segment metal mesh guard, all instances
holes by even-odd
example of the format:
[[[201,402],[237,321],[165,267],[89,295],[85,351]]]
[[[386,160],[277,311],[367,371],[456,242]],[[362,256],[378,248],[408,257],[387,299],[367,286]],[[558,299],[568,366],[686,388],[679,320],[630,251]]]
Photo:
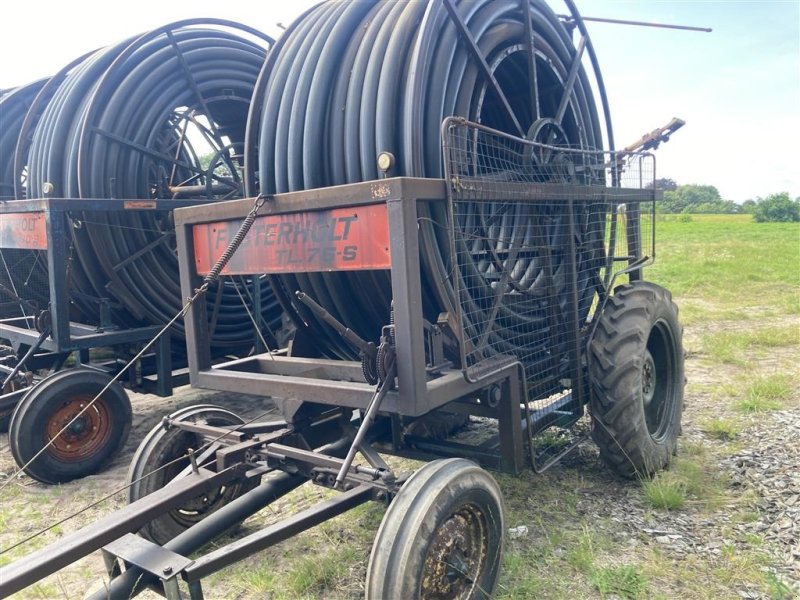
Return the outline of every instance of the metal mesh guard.
[[[33,316],[40,309],[47,309],[49,302],[49,287],[46,268],[47,260],[46,254],[42,251],[13,249],[0,249],[0,319]]]
[[[443,123],[443,143],[451,224],[451,265],[456,290],[462,366],[468,380],[479,381],[505,357],[520,361],[525,368],[530,400],[549,399],[573,389],[582,405],[581,345],[594,312],[620,276],[643,265],[654,256],[655,158],[647,153],[616,153],[538,144],[453,117]]]

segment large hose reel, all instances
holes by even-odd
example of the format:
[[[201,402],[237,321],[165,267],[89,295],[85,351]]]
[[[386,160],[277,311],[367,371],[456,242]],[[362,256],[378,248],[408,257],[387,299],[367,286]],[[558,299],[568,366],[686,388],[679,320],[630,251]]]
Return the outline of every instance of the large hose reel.
[[[251,108],[246,162],[249,191],[284,192],[376,179],[380,176],[375,157],[386,151],[397,159],[390,176],[443,177],[440,129],[444,118],[454,115],[539,143],[590,149],[604,148],[603,125],[607,144],[613,145],[608,119],[602,120],[596,109],[591,79],[583,67],[584,53],[594,60],[593,49],[573,4],[567,4],[574,17],[569,28],[543,0],[482,0],[457,2],[448,0],[433,2],[327,2],[310,10],[287,30],[268,57]],[[271,278],[276,293],[299,327],[310,332],[323,355],[354,358],[354,349],[293,297],[296,290],[310,295],[334,317],[366,339],[377,339],[390,314],[391,288],[387,272],[282,274]],[[443,204],[424,206],[419,220],[425,318],[434,323],[441,312],[454,312],[457,301],[453,287],[447,215]],[[512,352],[521,335],[530,335],[530,323],[510,307],[503,316],[504,328],[495,343]],[[597,279],[588,275],[578,282],[581,309],[588,312]],[[521,257],[517,271],[529,272],[526,285],[535,285],[536,267]],[[513,210],[499,219],[496,227],[517,227]],[[475,291],[474,304],[493,293],[488,289]],[[575,27],[581,39],[574,45],[569,29]],[[602,235],[598,227],[578,234]],[[594,72],[605,105],[599,71]],[[482,268],[476,257],[474,268],[478,276]],[[472,219],[493,218],[476,212]],[[598,219],[581,219],[584,227]]]

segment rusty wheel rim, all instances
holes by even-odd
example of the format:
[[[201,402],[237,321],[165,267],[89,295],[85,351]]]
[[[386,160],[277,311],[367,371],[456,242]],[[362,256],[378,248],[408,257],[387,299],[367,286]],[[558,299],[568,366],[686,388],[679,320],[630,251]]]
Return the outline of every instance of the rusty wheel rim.
[[[109,442],[112,431],[112,418],[108,404],[102,398],[98,398],[87,410],[80,414],[93,399],[93,395],[77,395],[67,399],[58,406],[48,418],[46,426],[47,438],[51,443],[49,453],[56,458],[65,462],[78,462],[94,455]],[[59,434],[64,427],[68,427],[63,433]]]
[[[461,507],[446,519],[437,529],[428,549],[423,568],[421,586],[421,598],[428,600],[458,600],[470,598],[479,590],[480,578],[486,568],[488,552],[488,529],[486,516],[479,507],[470,504]]]

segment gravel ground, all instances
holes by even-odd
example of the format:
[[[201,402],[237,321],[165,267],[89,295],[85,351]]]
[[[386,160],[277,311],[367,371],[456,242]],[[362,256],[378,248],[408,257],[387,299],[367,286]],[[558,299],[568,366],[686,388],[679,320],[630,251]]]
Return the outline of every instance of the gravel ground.
[[[753,549],[754,539],[773,559],[768,569],[800,596],[800,470],[800,409],[775,412],[762,416],[739,434],[737,444],[741,449],[728,456],[721,454],[715,457],[723,479],[728,481],[728,499],[715,510],[654,511],[646,506],[638,489],[628,489],[626,495],[606,503],[598,503],[595,497],[588,501],[586,509],[596,514],[609,516],[618,526],[617,535],[634,550],[639,546],[657,546],[668,558],[681,560],[692,554],[704,559],[717,556],[724,560],[725,548],[732,548],[734,553]],[[746,496],[747,491],[753,493],[747,504],[754,516],[749,522],[739,522],[733,515],[743,507],[739,499]],[[746,583],[735,590],[741,598],[753,599],[765,597]],[[683,442],[702,440],[702,433],[688,432]]]
[[[757,425],[746,430],[742,435],[746,446],[720,462],[730,475],[731,485],[736,489],[751,490],[757,494],[756,505],[759,517],[751,522],[733,525],[740,532],[760,535],[771,547],[777,559],[778,571],[793,585],[795,593],[800,595],[800,468],[800,409],[772,412]]]

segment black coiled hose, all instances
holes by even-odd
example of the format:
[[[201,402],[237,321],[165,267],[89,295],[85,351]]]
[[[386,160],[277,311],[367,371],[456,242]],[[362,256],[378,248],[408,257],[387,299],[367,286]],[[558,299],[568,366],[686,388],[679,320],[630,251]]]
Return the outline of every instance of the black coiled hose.
[[[25,117],[37,94],[47,84],[47,79],[44,79],[16,88],[5,93],[0,97],[0,140],[0,199],[5,200],[14,198],[15,181],[24,174],[16,173],[14,169],[14,159],[16,146]]]
[[[18,296],[39,306],[46,307],[48,301],[46,272],[40,265],[37,254],[33,251],[4,248],[0,252],[0,317],[18,317],[29,313],[31,308],[15,300],[14,296]],[[0,200],[10,200],[15,198],[15,189],[25,177],[25,170],[16,170],[14,162],[15,151],[26,116],[35,99],[48,80],[43,79],[9,91],[0,98]]]
[[[543,0],[472,0],[451,3],[470,33],[466,41],[444,1],[426,2],[375,1],[323,3],[297,20],[273,49],[262,73],[250,119],[250,133],[257,138],[258,161],[255,165],[255,143],[248,145],[248,184],[259,180],[265,194],[377,179],[376,155],[387,150],[397,158],[396,175],[443,177],[440,129],[444,117],[455,115],[522,137],[539,130],[545,119],[555,119],[576,50],[567,30]],[[303,290],[346,325],[367,339],[376,339],[390,315],[391,288],[387,272],[286,274],[272,278],[273,286],[299,327],[308,326],[324,355],[353,358],[353,350],[302,306],[291,305],[294,290]],[[421,208],[420,233],[424,312],[432,322],[441,311],[453,311],[456,301],[448,264],[449,246],[444,206],[433,204]],[[588,76],[581,67],[568,95],[569,103],[558,122],[562,142],[580,148],[603,148],[601,128]],[[498,318],[504,327],[491,340],[497,352],[512,351],[531,330],[530,318],[504,306]],[[473,273],[462,273],[487,289],[476,288],[470,300],[477,308],[495,292],[480,277],[481,266],[476,262]],[[535,43],[536,86],[531,86],[526,20],[531,18]],[[507,110],[485,76],[472,42],[497,81],[512,111]],[[579,281],[580,304],[587,310],[595,290],[589,276]],[[514,226],[513,210],[505,219],[507,226]],[[577,226],[585,228],[590,220],[584,218]]]
[[[271,39],[246,26],[219,20],[195,20],[175,23],[94,53],[73,70],[59,87],[36,128],[29,154],[30,196],[41,196],[43,182],[53,183],[55,197],[106,198],[169,198],[175,196],[218,200],[241,196],[240,174],[242,150],[250,98]],[[164,323],[182,306],[171,214],[165,211],[82,212],[73,215],[71,283],[75,302],[88,320],[97,314],[97,298],[111,298],[116,308],[115,317],[120,324]],[[212,347],[221,349],[247,346],[253,339],[252,325],[236,288],[228,282],[213,286],[208,295]],[[268,285],[261,285],[262,318],[270,331],[279,328],[282,312]],[[175,337],[183,337],[182,326],[175,326]]]

